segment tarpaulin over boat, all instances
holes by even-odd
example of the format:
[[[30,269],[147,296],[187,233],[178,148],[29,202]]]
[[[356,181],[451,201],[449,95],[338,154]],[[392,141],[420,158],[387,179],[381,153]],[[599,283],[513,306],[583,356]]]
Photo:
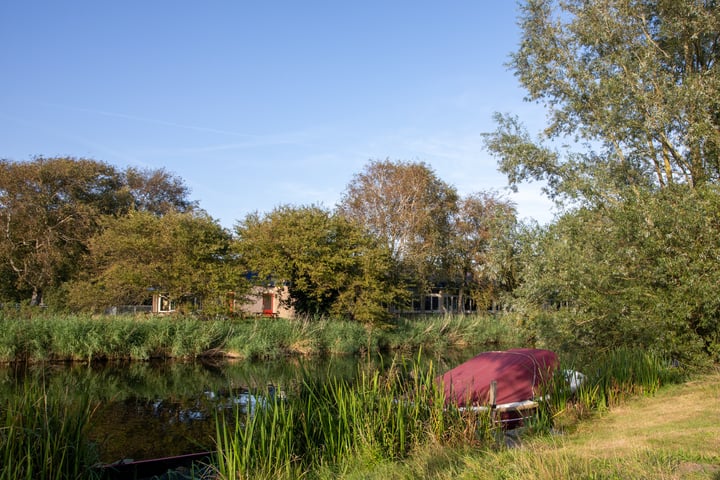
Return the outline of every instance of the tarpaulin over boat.
[[[438,378],[444,385],[446,404],[455,404],[461,406],[480,406],[489,404],[490,383],[495,380],[497,385],[495,403],[497,405],[534,399],[539,395],[542,384],[548,380],[558,365],[557,355],[553,351],[537,349],[510,349],[512,350],[484,352],[450,370]]]

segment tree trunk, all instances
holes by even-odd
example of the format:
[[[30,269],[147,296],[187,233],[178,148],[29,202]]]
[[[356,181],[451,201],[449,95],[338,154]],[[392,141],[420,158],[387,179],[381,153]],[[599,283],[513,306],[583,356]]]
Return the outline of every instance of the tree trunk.
[[[34,286],[33,290],[30,303],[31,306],[38,306],[42,305],[42,290],[41,290]]]

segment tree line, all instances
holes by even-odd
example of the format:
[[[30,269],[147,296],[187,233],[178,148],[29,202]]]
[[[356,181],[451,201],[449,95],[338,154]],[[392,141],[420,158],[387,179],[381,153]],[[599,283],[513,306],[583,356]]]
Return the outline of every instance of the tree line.
[[[314,205],[280,205],[270,212],[249,214],[229,232],[189,198],[189,191],[182,179],[164,170],[118,169],[101,161],[69,158],[39,158],[24,162],[0,161],[0,219],[3,229],[0,252],[4,274],[0,288],[4,302],[23,302],[81,311],[102,311],[111,306],[143,303],[156,291],[177,299],[189,296],[203,299],[206,309],[224,310],[223,297],[229,292],[242,297],[256,282],[278,281],[288,285],[292,307],[300,314],[331,315],[368,322],[382,320],[394,309],[403,309],[411,292],[426,292],[437,286],[458,291],[475,300],[488,299],[507,284],[503,265],[496,255],[516,224],[512,203],[493,194],[481,193],[461,199],[455,188],[440,180],[427,164],[385,160],[369,162],[364,172],[355,175],[337,208],[332,210]],[[497,268],[486,268],[494,261]]]
[[[426,292],[440,285],[483,306],[499,301],[518,315],[531,343],[582,350],[630,345],[684,360],[720,359],[720,188],[720,6],[716,0],[524,0],[519,7],[520,44],[508,63],[530,100],[546,107],[546,127],[533,135],[513,113],[496,113],[496,130],[484,134],[485,144],[513,188],[525,181],[542,181],[545,193],[558,204],[558,216],[547,226],[518,222],[513,204],[495,193],[481,192],[463,197],[422,162],[372,160],[349,183],[339,203],[331,210],[315,206],[279,206],[271,212],[248,215],[228,233],[189,200],[182,181],[164,172],[116,172],[106,164],[84,160],[42,159],[22,164],[3,161],[0,191],[2,297],[14,300],[54,295],[68,306],[83,308],[140,297],[150,285],[181,293],[239,285],[239,272],[254,271],[257,279],[273,277],[287,281],[300,312],[340,315],[367,321],[380,321],[392,305],[408,302],[408,291]],[[72,179],[56,180],[41,167],[79,169]]]

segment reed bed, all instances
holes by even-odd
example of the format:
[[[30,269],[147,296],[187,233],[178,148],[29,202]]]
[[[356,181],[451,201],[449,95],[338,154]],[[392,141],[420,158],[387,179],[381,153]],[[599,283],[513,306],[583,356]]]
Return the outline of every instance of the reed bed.
[[[514,321],[504,315],[454,315],[400,319],[392,323],[376,325],[329,318],[279,319],[258,318],[246,319],[217,319],[207,320],[192,316],[94,316],[50,314],[14,317],[0,311],[0,362],[27,361],[31,362],[60,361],[131,360],[143,361],[155,358],[176,358],[189,359],[210,355],[220,355],[248,359],[273,359],[291,356],[333,356],[399,352],[410,354],[422,350],[430,354],[446,353],[450,350],[475,346],[479,349],[518,346],[520,336]]]
[[[71,386],[66,386],[64,391],[48,393],[43,386],[26,386],[21,393],[0,404],[0,416],[5,421],[0,428],[0,480],[41,479],[88,479],[97,478],[99,474],[91,468],[98,460],[97,449],[86,439],[85,430],[93,412],[90,403],[85,396],[79,401],[76,393],[70,393]]]
[[[569,362],[563,362],[551,381],[546,385],[543,394],[548,400],[536,420],[544,427],[572,424],[597,412],[604,412],[632,397],[654,395],[662,385],[678,383],[686,377],[687,373],[664,358],[650,352],[638,349],[622,348],[596,355],[590,363],[579,365]],[[577,370],[583,373],[583,380],[574,391],[571,387],[571,372]]]
[[[108,316],[95,317],[76,315],[39,315],[29,318],[14,318],[0,315],[0,362],[27,361],[76,361],[91,362],[95,360],[147,360],[151,358],[193,358],[222,345],[232,327],[230,323],[208,322],[192,317]]]
[[[381,461],[398,461],[408,457],[419,446],[430,443],[480,445],[493,440],[492,431],[498,428],[489,421],[489,416],[445,408],[442,389],[435,380],[435,371],[431,364],[420,367],[419,361],[410,364],[394,363],[382,373],[376,369],[367,370],[362,367],[353,381],[334,378],[324,381],[306,379],[295,393],[283,400],[270,400],[269,404],[246,415],[236,412],[234,422],[219,421],[217,435],[218,453],[215,462],[219,479],[266,478],[298,478],[323,469],[339,474],[347,463],[363,459],[371,464]]]
[[[492,422],[488,413],[471,413],[445,407],[434,363],[418,356],[414,361],[396,360],[386,366],[361,362],[355,375],[347,378],[304,375],[301,381],[293,384],[282,398],[267,392],[254,397],[231,414],[218,413],[216,424],[217,453],[211,467],[219,479],[264,478],[319,478],[342,477],[351,471],[361,478],[363,469],[371,470],[377,465],[416,465],[415,457],[426,452],[452,452],[472,447],[475,456],[499,460],[515,453],[504,453],[503,430]],[[92,409],[87,397],[71,400],[70,391],[81,387],[69,385],[38,383],[43,387],[30,387],[0,403],[0,413],[5,423],[0,429],[0,480],[20,478],[92,478],[98,472],[90,468],[97,460],[97,450],[86,440]],[[634,350],[620,350],[597,356],[593,362],[576,368],[586,374],[586,380],[575,393],[569,389],[563,369],[575,366],[567,363],[548,386],[549,399],[536,417],[527,423],[524,435],[543,435],[553,429],[563,428],[569,418],[578,421],[596,412],[611,408],[631,396],[654,394],[660,386],[680,379],[680,372],[662,359],[646,352]],[[510,476],[534,471],[546,479],[557,474],[587,472],[603,466],[560,457],[547,462],[529,456],[502,468]]]
[[[451,452],[472,446],[477,456],[497,459],[514,453],[506,453],[502,427],[492,423],[489,413],[460,412],[444,406],[443,392],[437,382],[433,364],[420,362],[420,358],[408,364],[398,361],[386,369],[360,368],[354,379],[305,380],[299,390],[284,400],[274,400],[251,416],[237,416],[234,423],[218,422],[217,442],[218,446],[217,471],[221,479],[268,478],[341,477],[351,469],[357,477],[363,477],[362,468],[372,470],[377,465],[413,465],[415,455],[432,450],[436,452]],[[523,436],[545,435],[567,426],[568,416],[578,421],[596,412],[606,410],[631,397],[654,394],[661,385],[679,380],[679,373],[665,362],[651,354],[635,350],[619,350],[596,357],[594,362],[583,367],[587,372],[584,383],[574,392],[569,387],[563,365],[544,392],[548,399],[533,417],[524,424]],[[549,462],[523,455],[521,462],[506,471],[510,478],[533,470],[544,478],[593,470],[598,464],[579,464],[572,458],[554,458]]]
[[[518,346],[525,346],[516,319],[510,315],[500,314],[496,315],[490,314],[456,315],[449,314],[429,316],[407,317],[397,320],[382,338],[381,343],[384,348],[391,351],[406,351],[413,352],[421,350],[427,353],[441,353],[453,348],[474,346],[489,349],[508,348]]]

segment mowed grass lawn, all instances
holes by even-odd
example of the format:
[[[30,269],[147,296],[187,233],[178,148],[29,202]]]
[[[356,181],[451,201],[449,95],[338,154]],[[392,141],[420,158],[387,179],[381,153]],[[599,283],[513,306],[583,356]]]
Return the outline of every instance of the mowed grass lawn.
[[[387,480],[421,478],[450,479],[711,479],[720,480],[720,371],[683,384],[665,387],[652,397],[634,398],[603,413],[575,424],[562,434],[526,438],[520,447],[481,451],[465,448],[452,449],[428,446],[404,461],[393,464],[380,464],[368,470],[360,466],[347,468],[345,478],[370,478]]]
[[[623,475],[634,478],[705,478],[720,479],[720,374],[698,378],[687,383],[662,389],[655,397],[634,399],[611,410],[609,414],[579,425],[576,433],[565,438],[559,445],[558,455],[568,454],[589,462],[595,459],[609,466],[621,479]]]

